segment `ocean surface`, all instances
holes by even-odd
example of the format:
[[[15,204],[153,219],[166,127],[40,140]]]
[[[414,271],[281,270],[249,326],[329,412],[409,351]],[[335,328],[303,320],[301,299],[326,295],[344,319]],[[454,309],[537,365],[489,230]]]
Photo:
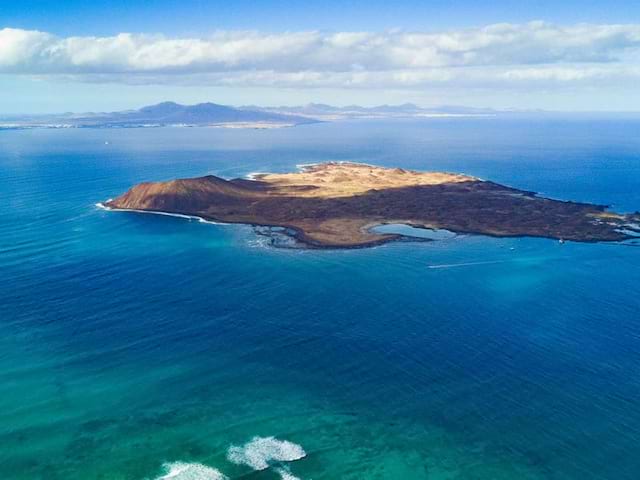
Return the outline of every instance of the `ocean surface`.
[[[141,181],[210,174],[232,177],[259,171],[290,171],[298,164],[335,160],[467,173],[556,198],[609,204],[618,211],[640,211],[640,118],[559,117],[543,118],[426,119],[421,121],[367,121],[319,124],[279,130],[235,130],[195,128],[0,131],[0,475],[3,480],[80,480],[325,479],[472,480],[476,479],[633,480],[640,478],[640,249],[630,244],[579,244],[527,238],[509,239],[445,235],[433,242],[399,242],[369,249],[338,251],[277,249],[248,226],[217,225],[166,216],[105,211],[94,206]]]

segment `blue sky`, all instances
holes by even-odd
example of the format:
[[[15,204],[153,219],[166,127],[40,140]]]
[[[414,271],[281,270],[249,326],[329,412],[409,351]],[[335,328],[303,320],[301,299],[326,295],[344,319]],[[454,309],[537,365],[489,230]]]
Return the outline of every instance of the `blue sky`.
[[[640,2],[612,0],[493,0],[450,0],[398,1],[364,0],[288,1],[240,0],[228,1],[186,0],[181,1],[157,0],[153,1],[119,0],[22,0],[18,1],[0,0],[0,25],[27,29],[38,29],[61,35],[109,35],[122,32],[164,33],[169,35],[206,34],[215,29],[255,29],[269,31],[320,29],[345,31],[362,30],[382,30],[396,28],[415,30],[438,30],[448,28],[469,27],[501,22],[522,23],[534,20],[543,20],[554,23],[626,23],[633,20],[640,21]]]
[[[19,2],[0,0],[0,109],[1,113],[107,110],[130,108],[168,99],[189,103],[208,101],[231,104],[298,104],[312,101],[342,105],[415,102],[422,105],[459,104],[478,106],[575,110],[640,110],[635,88],[640,78],[640,2],[622,1],[456,1],[346,1],[335,2],[247,1],[221,2],[198,0],[172,1],[74,0],[60,1],[24,0]]]

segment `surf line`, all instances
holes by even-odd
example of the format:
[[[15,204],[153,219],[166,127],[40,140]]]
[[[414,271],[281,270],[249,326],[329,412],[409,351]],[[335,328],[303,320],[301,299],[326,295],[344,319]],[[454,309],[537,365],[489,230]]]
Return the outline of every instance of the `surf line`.
[[[110,207],[101,202],[99,202],[94,205],[99,209],[104,210],[112,212],[128,212],[148,214],[168,216],[171,217],[186,219],[190,221],[196,220],[200,223],[212,224],[213,225],[232,225],[228,223],[212,221],[198,216],[173,213],[158,211],[149,210],[129,209],[125,209]],[[112,200],[108,200],[108,202]]]
[[[481,265],[496,264],[512,262],[514,260],[495,260],[491,261],[487,261],[469,262],[453,264],[447,264],[427,265],[427,268],[432,269],[443,269],[460,267]]]

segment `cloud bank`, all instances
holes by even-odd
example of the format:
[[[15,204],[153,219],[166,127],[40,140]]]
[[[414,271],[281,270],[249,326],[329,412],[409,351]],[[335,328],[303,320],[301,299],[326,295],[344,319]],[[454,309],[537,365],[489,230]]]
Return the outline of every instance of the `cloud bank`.
[[[480,28],[455,30],[438,33],[391,31],[378,33],[364,32],[292,32],[269,34],[252,31],[223,31],[204,38],[170,38],[160,35],[124,33],[108,37],[59,37],[45,32],[6,28],[0,30],[0,74],[51,76],[65,76],[88,82],[119,82],[131,84],[179,84],[237,86],[363,88],[417,88],[430,85],[455,85],[475,87],[586,85],[630,85],[640,79],[640,24],[559,26],[542,22],[524,24],[495,24]]]

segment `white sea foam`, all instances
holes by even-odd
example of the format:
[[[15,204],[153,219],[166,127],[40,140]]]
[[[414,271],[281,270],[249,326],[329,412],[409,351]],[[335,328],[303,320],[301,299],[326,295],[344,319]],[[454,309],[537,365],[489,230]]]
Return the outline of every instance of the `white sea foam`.
[[[302,480],[294,475],[290,472],[290,471],[285,468],[278,468],[274,470],[280,475],[280,476],[282,480]]]
[[[155,480],[225,480],[228,478],[218,470],[199,463],[175,462],[172,462],[163,464],[164,474],[161,476],[156,478]]]
[[[104,203],[100,202],[95,204],[97,208],[109,211],[124,212],[132,212],[150,214],[160,215],[199,221],[197,222],[202,223],[217,225],[229,225],[228,223],[212,221],[203,218],[198,216],[174,213],[158,211],[147,210],[133,209],[124,209],[109,207]],[[108,203],[111,199],[107,201]]]
[[[623,228],[619,229],[616,229],[617,232],[633,237],[640,237],[640,231],[636,230],[631,230]]]
[[[258,177],[263,175],[278,174],[282,174],[278,172],[261,172],[257,171],[255,172],[251,172],[245,175],[245,179],[254,180]],[[295,164],[295,168],[303,172],[308,169],[322,164],[322,162],[317,162],[317,163]],[[341,162],[335,161],[334,163],[349,163],[347,162]]]
[[[228,451],[227,456],[228,460],[233,463],[246,465],[256,470],[263,470],[268,468],[271,462],[288,462],[298,460],[306,456],[306,453],[300,445],[287,441],[279,440],[273,437],[254,437],[252,440],[242,446],[231,446]],[[279,472],[284,480],[291,480],[296,479],[286,470],[283,471],[290,476],[288,478],[284,476],[282,472]]]
[[[245,176],[246,179],[250,180],[254,180],[259,176],[263,175],[267,175],[270,173],[264,172],[251,172],[246,175]]]
[[[264,236],[258,235],[255,238],[248,240],[247,245],[251,248],[270,248],[271,246],[270,239]]]
[[[321,164],[321,162],[318,162],[314,163],[295,164],[296,169],[303,171],[308,168],[310,168]]]
[[[381,168],[378,166],[362,162],[349,161],[339,160],[330,160],[326,162],[305,163],[301,164],[296,164],[295,167],[299,170],[303,172],[316,166],[323,165],[328,163],[340,165],[348,165],[352,164],[356,165],[377,168]]]
[[[201,223],[216,225],[231,225],[227,223],[213,221],[211,220],[207,220],[203,218],[199,217],[191,217],[193,218],[197,218],[198,222]]]

